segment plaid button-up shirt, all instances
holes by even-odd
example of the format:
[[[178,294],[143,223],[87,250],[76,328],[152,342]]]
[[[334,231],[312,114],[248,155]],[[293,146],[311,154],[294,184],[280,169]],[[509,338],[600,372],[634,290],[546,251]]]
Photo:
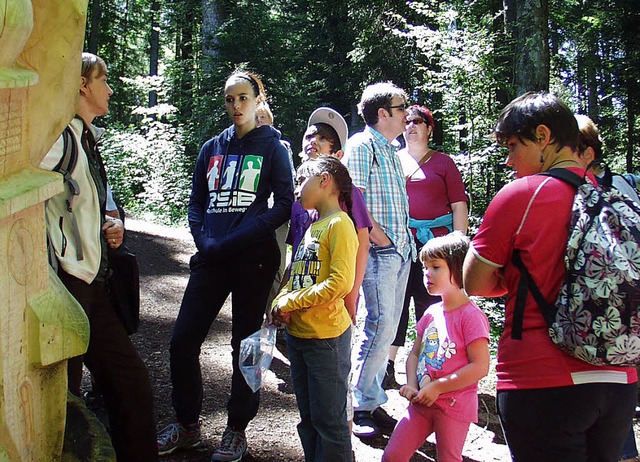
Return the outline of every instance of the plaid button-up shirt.
[[[400,161],[396,154],[398,146],[397,140],[389,143],[384,136],[368,125],[363,131],[355,134],[348,140],[345,151],[345,161],[355,186],[362,189],[366,205],[371,214],[395,246],[396,250],[405,260],[409,258],[416,260],[416,248],[409,227],[409,207],[404,176]]]

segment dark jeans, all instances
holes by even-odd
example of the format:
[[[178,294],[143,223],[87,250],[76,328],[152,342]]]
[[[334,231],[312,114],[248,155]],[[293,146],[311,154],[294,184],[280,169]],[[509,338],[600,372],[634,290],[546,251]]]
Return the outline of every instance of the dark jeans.
[[[350,365],[351,327],[338,337],[325,339],[307,339],[295,337],[287,333],[287,349],[291,366],[291,375],[301,419],[297,427],[305,455],[305,462],[352,462],[351,437],[347,421],[346,408]]]
[[[498,411],[505,436],[514,461],[519,462],[616,462],[620,454],[632,421],[636,396],[636,384],[621,384],[595,383],[556,388],[498,391],[497,398]]]
[[[414,301],[414,310],[416,322],[420,319],[429,306],[440,301],[442,297],[431,295],[428,293],[423,280],[423,265],[419,259],[411,264],[410,271],[406,289],[403,307],[395,339],[392,344],[394,346],[404,346],[408,327],[410,301],[413,296]],[[421,246],[420,242],[416,240],[416,245]]]
[[[170,348],[170,360],[172,387],[172,401],[178,421],[185,425],[197,423],[201,411],[203,398],[203,386],[199,358],[201,347],[213,322],[216,318],[229,294],[232,294],[232,327],[231,338],[233,371],[230,398],[227,404],[229,427],[242,432],[257,413],[259,405],[259,392],[254,393],[247,384],[239,368],[239,349],[241,340],[260,329],[263,319],[266,301],[280,261],[280,255],[275,239],[247,248],[223,262],[206,262],[198,252],[193,256],[190,263],[191,274],[173,331]]]
[[[72,393],[79,395],[83,360],[103,395],[108,415],[112,442],[119,462],[158,461],[155,421],[153,411],[153,397],[147,368],[136,352],[135,348],[110,303],[104,283],[96,282],[88,284],[60,270],[59,277],[69,291],[82,306],[88,317],[90,325],[90,339],[87,352],[84,356],[70,359],[68,363],[69,388]]]

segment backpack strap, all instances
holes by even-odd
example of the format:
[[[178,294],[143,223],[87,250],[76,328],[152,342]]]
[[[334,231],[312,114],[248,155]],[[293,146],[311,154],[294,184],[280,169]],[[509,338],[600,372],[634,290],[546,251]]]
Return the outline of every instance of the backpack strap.
[[[74,170],[77,163],[78,153],[77,143],[69,126],[68,125],[62,133],[63,141],[63,155],[59,162],[53,169],[53,171],[61,173],[63,175],[64,181],[69,187],[71,195],[79,195],[79,186],[71,174]]]
[[[63,156],[53,170],[62,174],[64,183],[68,189],[68,193],[66,201],[68,216],[70,220],[76,249],[76,259],[81,262],[84,258],[78,223],[73,212],[73,205],[74,197],[80,194],[80,189],[78,184],[71,174],[74,170],[78,159],[78,147],[74,135],[68,125],[63,132]]]
[[[378,160],[377,159],[376,153],[374,140],[370,140],[370,142],[372,150],[372,162],[370,167],[374,167],[372,166],[376,164],[380,165]]]
[[[520,255],[520,250],[516,249],[512,255],[512,263],[520,270],[520,277],[517,290],[512,325],[512,339],[521,340],[522,335],[524,312],[528,293],[530,292],[538,305],[548,326],[552,325],[554,321],[554,312],[553,305],[547,302],[541,292],[530,273],[524,264]],[[549,170],[540,174],[559,179],[577,188],[586,182],[584,178],[577,174],[567,169],[560,168]]]
[[[48,260],[49,264],[56,274],[58,273],[59,262],[56,256],[55,251],[48,232],[46,234],[46,242],[47,246]]]
[[[512,263],[520,270],[520,277],[517,290],[512,325],[512,339],[521,340],[522,338],[523,321],[527,295],[530,292],[541,310],[546,322],[549,326],[553,323],[552,314],[553,313],[552,306],[545,299],[530,273],[524,264],[520,255],[520,250],[516,249],[513,253],[512,258]]]
[[[586,183],[585,178],[567,169],[561,168],[556,168],[540,173],[540,175],[550,176],[551,177],[562,180],[566,183],[570,184],[577,188]]]
[[[601,179],[597,177],[598,183],[602,186],[606,188],[611,188],[613,185],[613,174],[609,168],[609,167],[605,165],[603,169],[603,175]]]

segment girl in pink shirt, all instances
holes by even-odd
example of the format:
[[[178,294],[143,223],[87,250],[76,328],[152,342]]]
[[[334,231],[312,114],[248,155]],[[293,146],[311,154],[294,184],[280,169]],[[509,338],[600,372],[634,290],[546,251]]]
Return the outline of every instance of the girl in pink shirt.
[[[431,240],[421,250],[420,257],[424,267],[424,282],[429,294],[442,296],[442,301],[430,306],[417,324],[417,337],[406,364],[408,383],[400,389],[400,394],[411,402],[395,429],[385,450],[382,462],[408,461],[429,435],[435,432],[438,461],[462,461],[462,450],[470,422],[477,422],[477,381],[487,374],[489,365],[489,324],[486,316],[468,297],[462,287],[462,266],[469,244],[469,238],[457,231]]]

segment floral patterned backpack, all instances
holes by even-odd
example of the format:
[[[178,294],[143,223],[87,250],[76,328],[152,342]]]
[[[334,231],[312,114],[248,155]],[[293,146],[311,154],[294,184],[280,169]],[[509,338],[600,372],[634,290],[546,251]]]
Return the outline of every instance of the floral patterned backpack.
[[[568,354],[594,365],[640,366],[640,205],[614,189],[591,184],[580,176],[566,169],[553,169],[541,174],[557,178],[570,184],[577,188],[573,204],[565,257],[566,275],[555,303],[547,303],[522,261],[518,250],[514,252],[512,260],[521,273],[515,307],[512,338],[522,340],[522,323],[527,294],[530,291],[542,311],[549,328],[549,335],[553,343]]]

